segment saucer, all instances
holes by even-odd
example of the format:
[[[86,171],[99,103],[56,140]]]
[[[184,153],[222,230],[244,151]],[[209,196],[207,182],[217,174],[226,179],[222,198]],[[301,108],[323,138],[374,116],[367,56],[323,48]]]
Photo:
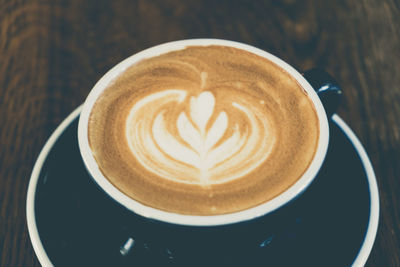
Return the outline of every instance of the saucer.
[[[310,187],[295,201],[301,212],[291,226],[278,236],[270,236],[255,249],[259,250],[257,260],[243,256],[247,266],[363,266],[368,258],[376,236],[379,216],[379,198],[375,175],[369,159],[359,140],[352,131],[338,115],[333,115],[330,124],[330,142],[326,159],[318,175]],[[77,126],[81,107],[77,107],[61,124],[53,133],[40,153],[33,170],[29,185],[27,199],[27,223],[32,244],[40,263],[44,266],[136,266],[129,257],[124,256],[124,244],[135,242],[129,236],[126,225],[122,224],[124,213],[118,205],[105,196],[89,176],[81,159],[77,139]],[[167,250],[166,255],[156,254],[146,258],[139,266],[153,266],[147,261],[155,257],[169,257],[169,265],[174,266],[174,257]]]

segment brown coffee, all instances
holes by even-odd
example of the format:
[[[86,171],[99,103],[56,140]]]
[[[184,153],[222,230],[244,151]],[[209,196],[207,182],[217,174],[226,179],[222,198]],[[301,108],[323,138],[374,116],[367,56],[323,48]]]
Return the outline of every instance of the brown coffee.
[[[281,194],[297,181],[307,169],[315,154],[319,136],[318,118],[313,104],[306,92],[291,75],[271,61],[241,49],[215,45],[211,46],[192,46],[143,60],[131,66],[111,83],[97,100],[90,116],[88,131],[90,147],[103,174],[113,185],[130,197],[148,206],[175,213],[197,215],[225,214],[242,210],[261,204]]]

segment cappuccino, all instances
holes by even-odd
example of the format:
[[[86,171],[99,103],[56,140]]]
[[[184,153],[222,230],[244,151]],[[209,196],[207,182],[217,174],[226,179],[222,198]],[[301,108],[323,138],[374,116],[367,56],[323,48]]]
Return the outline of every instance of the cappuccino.
[[[175,213],[194,215],[211,215],[231,213],[251,208],[272,199],[286,190],[297,181],[308,168],[314,157],[319,140],[319,124],[315,107],[306,92],[292,76],[270,60],[241,49],[217,45],[204,46],[193,46],[141,60],[128,68],[111,82],[98,98],[90,114],[88,129],[89,145],[100,170],[113,185],[129,197],[145,205],[158,209]]]

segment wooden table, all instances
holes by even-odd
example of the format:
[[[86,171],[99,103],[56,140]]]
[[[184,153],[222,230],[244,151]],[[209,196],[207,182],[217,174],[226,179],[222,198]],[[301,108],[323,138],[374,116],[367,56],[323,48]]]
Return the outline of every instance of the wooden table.
[[[107,70],[123,59],[143,49],[167,41],[190,38],[207,37],[227,39],[247,43],[264,49],[282,58],[298,69],[303,70],[316,66],[324,68],[337,78],[344,89],[344,98],[338,113],[352,128],[365,146],[375,169],[380,190],[381,216],[376,241],[366,266],[400,266],[400,19],[400,3],[394,0],[336,1],[309,0],[305,1],[288,0],[280,1],[203,1],[193,0],[177,1],[149,0],[121,1],[85,1],[75,0],[65,1],[33,0],[29,1],[3,0],[0,4],[0,223],[0,266],[39,266],[28,236],[25,212],[27,186],[34,163],[46,140],[61,121],[76,107],[82,103],[93,85]]]

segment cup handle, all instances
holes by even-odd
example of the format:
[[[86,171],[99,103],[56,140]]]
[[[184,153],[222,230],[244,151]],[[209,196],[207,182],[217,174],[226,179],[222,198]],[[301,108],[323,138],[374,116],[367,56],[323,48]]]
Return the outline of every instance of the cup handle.
[[[308,81],[317,93],[324,107],[327,114],[328,118],[331,117],[333,113],[335,113],[341,101],[342,93],[341,87],[331,75],[326,72],[322,70],[317,68],[313,68],[303,73],[304,78]]]

